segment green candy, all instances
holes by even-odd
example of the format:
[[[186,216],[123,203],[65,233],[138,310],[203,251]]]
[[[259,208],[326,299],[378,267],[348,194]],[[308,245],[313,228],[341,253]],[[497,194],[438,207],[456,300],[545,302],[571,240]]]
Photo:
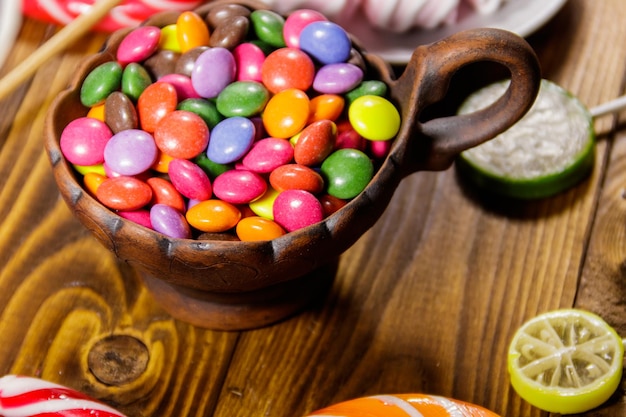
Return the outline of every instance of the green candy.
[[[357,87],[345,94],[346,104],[349,106],[352,102],[358,98],[363,96],[370,95],[382,97],[385,97],[388,91],[388,87],[386,83],[378,80],[367,80],[360,83]]]
[[[276,48],[281,48],[286,46],[283,34],[283,28],[286,20],[278,13],[268,10],[256,10],[251,13],[250,18],[254,32],[259,39]]]
[[[213,180],[218,176],[223,173],[234,168],[230,165],[217,163],[211,160],[207,157],[206,153],[202,152],[201,154],[194,158],[194,162],[204,171],[211,180]]]
[[[177,107],[178,110],[185,110],[196,114],[201,117],[210,129],[211,129],[225,118],[218,112],[215,102],[200,98],[189,98],[191,99],[186,99],[179,103]]]
[[[251,117],[260,114],[269,100],[270,94],[263,84],[252,81],[240,81],[229,84],[218,96],[216,101],[217,109],[221,114],[227,117]]]
[[[363,191],[372,178],[374,173],[374,167],[369,156],[363,152],[356,149],[345,148],[336,151],[327,157],[321,166],[321,173],[324,178],[327,185],[327,193],[335,197],[342,199],[351,199],[355,197]]]
[[[129,63],[123,71],[121,83],[122,92],[128,96],[132,100],[136,102],[141,94],[148,86],[152,84],[152,80],[148,71],[141,65],[137,63]]]
[[[103,103],[110,93],[119,90],[121,84],[122,74],[122,68],[120,64],[115,61],[110,61],[98,66],[89,73],[83,82],[80,93],[80,99],[83,105],[87,107],[92,107]]]

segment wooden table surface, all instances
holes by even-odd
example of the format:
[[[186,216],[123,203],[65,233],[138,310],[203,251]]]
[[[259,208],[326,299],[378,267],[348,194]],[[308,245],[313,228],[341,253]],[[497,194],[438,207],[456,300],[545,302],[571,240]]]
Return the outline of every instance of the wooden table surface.
[[[421,172],[404,179],[380,221],[341,257],[334,284],[327,297],[300,315],[266,328],[240,332],[207,331],[173,319],[156,304],[133,271],[108,252],[74,219],[57,191],[43,147],[42,131],[48,104],[66,84],[83,55],[99,50],[105,36],[93,35],[53,59],[0,104],[0,374],[25,374],[64,384],[109,403],[130,416],[262,416],[293,417],[350,398],[383,393],[433,393],[480,404],[504,416],[548,416],[527,404],[511,389],[506,369],[506,352],[513,333],[525,320],[550,309],[577,307],[597,312],[626,337],[626,134],[620,117],[609,116],[596,121],[597,149],[596,164],[591,177],[573,189],[546,200],[513,203],[485,196],[460,182],[454,167],[442,172]],[[528,39],[540,58],[544,76],[571,91],[590,107],[622,95],[626,78],[626,4],[621,0],[570,0],[554,19]],[[15,46],[0,74],[4,74],[55,33],[56,27],[26,19]],[[587,416],[622,416],[626,414],[626,379],[611,400]]]

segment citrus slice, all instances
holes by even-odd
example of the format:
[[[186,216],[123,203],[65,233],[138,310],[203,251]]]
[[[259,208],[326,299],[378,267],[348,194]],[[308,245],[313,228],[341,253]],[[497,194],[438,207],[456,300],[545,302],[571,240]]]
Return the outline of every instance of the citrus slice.
[[[526,322],[515,334],[510,345],[508,355],[508,368],[512,385],[519,396],[536,407],[549,412],[565,414],[581,413],[601,405],[615,392],[621,380],[623,364],[624,349],[622,340],[611,326],[598,316],[587,311],[575,309],[564,309],[544,313]]]
[[[591,113],[576,97],[557,85],[544,79],[541,84],[536,101],[527,114],[513,126],[493,139],[475,147],[462,152],[457,162],[457,167],[468,179],[482,188],[494,193],[518,199],[531,199],[547,197],[558,193],[578,183],[590,173],[595,161],[595,134]],[[505,92],[509,81],[502,81],[483,88],[469,96],[459,108],[459,114],[467,114],[485,107],[493,102]]]

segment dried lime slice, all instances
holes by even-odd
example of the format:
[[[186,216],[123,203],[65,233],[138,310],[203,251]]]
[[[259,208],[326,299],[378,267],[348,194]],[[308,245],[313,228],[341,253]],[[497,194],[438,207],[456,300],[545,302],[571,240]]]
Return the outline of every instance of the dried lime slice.
[[[524,400],[543,410],[556,413],[567,414],[581,413],[601,405],[614,393],[620,383],[622,374],[624,349],[622,340],[611,326],[595,314],[580,309],[563,309],[544,313],[526,322],[516,333],[510,345],[508,355],[508,368],[513,388]]]
[[[556,194],[576,184],[589,174],[593,166],[595,158],[595,135],[592,116],[587,108],[575,97],[557,85],[547,80],[543,80],[535,103],[526,115],[513,126],[495,138],[478,146],[462,152],[457,161],[457,166],[464,175],[479,186],[492,192],[510,197],[524,199],[541,198]],[[509,81],[502,81],[483,88],[469,96],[459,109],[459,114],[470,113],[485,107],[493,102],[505,92]]]

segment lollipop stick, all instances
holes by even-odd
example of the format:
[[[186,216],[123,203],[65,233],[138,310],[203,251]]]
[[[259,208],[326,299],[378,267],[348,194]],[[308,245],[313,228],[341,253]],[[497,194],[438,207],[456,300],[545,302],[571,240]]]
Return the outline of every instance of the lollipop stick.
[[[593,118],[601,117],[602,116],[619,111],[620,110],[626,108],[626,95],[624,95],[605,103],[599,105],[589,110]]]
[[[52,57],[66,48],[87,32],[97,23],[114,7],[119,4],[123,0],[98,0],[87,12],[81,15],[61,30],[27,58],[18,65],[4,77],[0,81],[0,101],[15,88],[31,76],[47,61]]]

